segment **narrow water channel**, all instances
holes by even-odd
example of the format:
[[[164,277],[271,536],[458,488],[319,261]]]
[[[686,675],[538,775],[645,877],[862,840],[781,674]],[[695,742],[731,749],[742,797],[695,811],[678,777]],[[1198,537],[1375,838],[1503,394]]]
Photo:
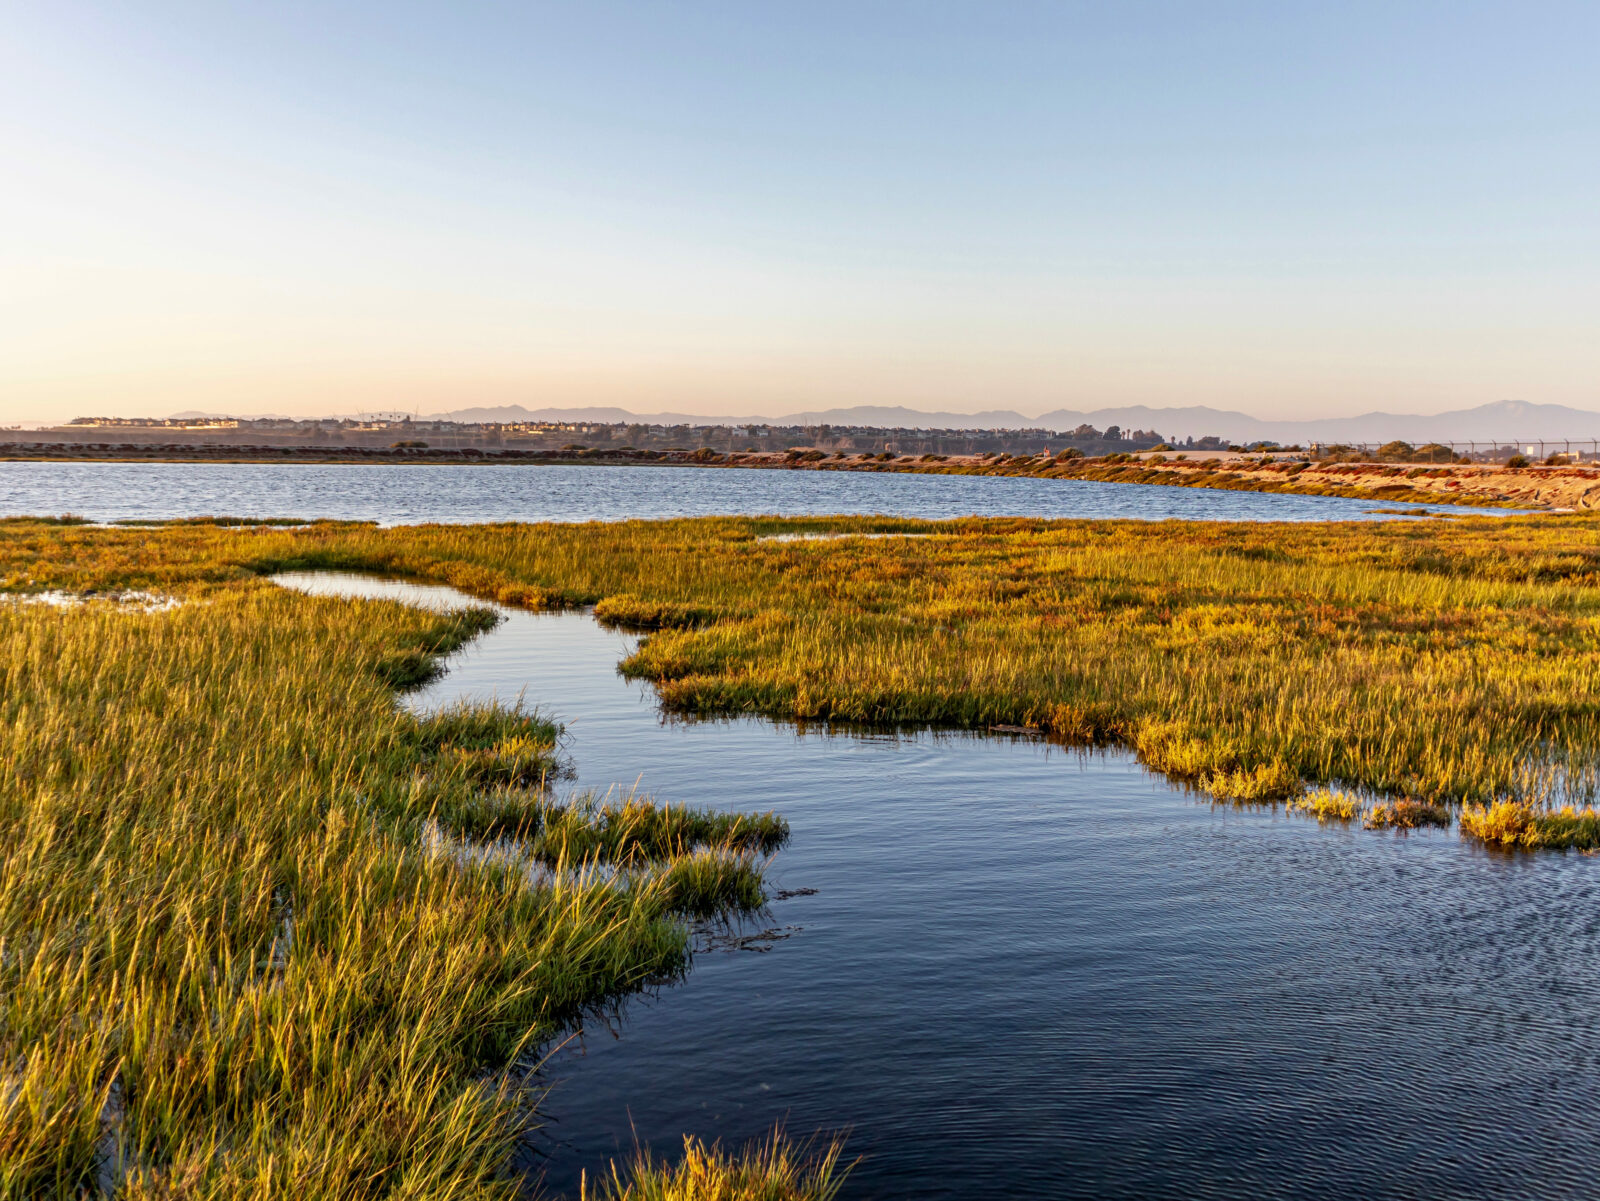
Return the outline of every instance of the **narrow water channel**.
[[[1129,754],[1083,754],[1023,738],[942,733],[836,733],[755,719],[689,723],[662,717],[650,689],[615,674],[633,639],[601,629],[586,615],[507,612],[505,623],[451,659],[448,674],[406,702],[426,710],[464,696],[525,700],[567,724],[578,787],[635,786],[670,800],[734,810],[775,808],[790,820],[794,839],[774,860],[774,887],[803,893],[774,901],[757,949],[702,951],[686,983],[630,1003],[618,1024],[594,1023],[549,1065],[554,1087],[528,1163],[552,1193],[568,1193],[638,1139],[671,1154],[685,1132],[736,1143],[784,1122],[792,1134],[847,1127],[859,1164],[847,1197],[1582,1197],[1594,1193],[1593,1149],[1600,1140],[1600,857],[1490,854],[1446,830],[1401,834],[1330,827],[1275,811],[1213,806],[1149,774]],[[278,578],[301,590],[448,605],[476,603],[451,590],[323,574]]]

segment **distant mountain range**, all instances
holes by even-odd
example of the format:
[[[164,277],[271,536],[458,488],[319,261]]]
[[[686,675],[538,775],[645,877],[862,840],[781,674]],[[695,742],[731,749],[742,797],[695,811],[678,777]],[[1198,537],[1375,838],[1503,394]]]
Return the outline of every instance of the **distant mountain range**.
[[[1274,440],[1285,444],[1298,442],[1469,441],[1507,443],[1531,440],[1600,438],[1600,413],[1556,405],[1507,400],[1433,415],[1370,413],[1352,417],[1299,420],[1261,419],[1243,413],[1200,406],[1161,408],[1138,406],[1081,411],[1061,409],[1030,417],[1007,409],[972,413],[926,412],[900,407],[866,406],[794,413],[773,417],[711,417],[677,413],[640,414],[609,407],[528,409],[519,405],[458,410],[435,417],[470,422],[561,421],[567,422],[742,425],[746,424],[870,426],[909,428],[1040,428],[1067,432],[1084,423],[1102,430],[1113,424],[1125,430],[1149,429],[1169,438],[1214,435],[1237,441]]]

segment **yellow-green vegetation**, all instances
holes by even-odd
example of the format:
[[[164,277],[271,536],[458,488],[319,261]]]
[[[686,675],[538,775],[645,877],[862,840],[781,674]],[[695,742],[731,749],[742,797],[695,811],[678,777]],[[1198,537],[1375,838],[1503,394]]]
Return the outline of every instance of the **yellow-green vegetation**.
[[[1489,844],[1511,849],[1568,848],[1592,849],[1600,847],[1600,813],[1588,806],[1581,810],[1569,805],[1556,809],[1540,809],[1522,802],[1502,801],[1487,805],[1466,805],[1459,818],[1462,831]]]
[[[594,606],[594,617],[603,624],[620,628],[640,631],[670,628],[691,628],[705,623],[716,616],[712,611],[700,609],[694,605],[657,600],[647,600],[625,593],[602,597]]]
[[[294,528],[225,529],[198,521],[133,531],[19,521],[0,524],[0,577],[11,590],[139,588],[202,595],[260,587],[258,576],[288,567],[370,570],[444,582],[481,597],[533,608],[591,604],[614,620],[659,628],[623,666],[655,683],[667,707],[696,712],[756,712],[795,719],[1033,726],[1063,740],[1131,745],[1154,768],[1230,798],[1262,801],[1333,782],[1374,794],[1448,804],[1515,800],[1541,809],[1590,800],[1600,765],[1600,624],[1600,527],[1581,515],[1326,525],[994,520],[923,522],[879,518],[694,520],[606,524],[399,527],[325,523]],[[826,533],[922,536],[775,540],[769,535]]]
[[[774,814],[725,814],[659,804],[633,794],[616,801],[588,794],[559,803],[540,800],[528,844],[530,853],[550,863],[577,861],[601,855],[609,862],[623,863],[664,859],[704,845],[765,854],[776,850],[788,839],[788,825]]]
[[[795,719],[1033,726],[1065,741],[1126,743],[1156,769],[1233,799],[1262,800],[1333,782],[1378,795],[1447,803],[1517,800],[1541,807],[1588,802],[1600,767],[1600,588],[1600,527],[1582,516],[1326,525],[1101,522],[713,519],[585,525],[376,527],[343,523],[248,531],[193,523],[140,531],[24,523],[0,524],[0,572],[11,589],[133,588],[193,592],[248,590],[259,575],[284,568],[365,569],[446,582],[481,597],[538,608],[599,602],[619,617],[663,626],[622,666],[654,681],[666,706],[694,712],[757,712]],[[820,532],[922,534],[917,538],[765,539],[764,534]]]
[[[1307,813],[1321,821],[1333,821],[1350,822],[1361,815],[1362,807],[1360,800],[1348,793],[1323,788],[1314,790],[1289,802],[1290,809]]]
[[[590,1007],[683,972],[689,957],[685,918],[761,904],[760,854],[783,840],[783,824],[769,815],[738,819],[645,802],[559,804],[537,784],[557,767],[557,728],[536,714],[470,706],[419,719],[393,703],[393,683],[425,677],[434,659],[492,620],[492,614],[429,615],[388,603],[315,599],[265,585],[227,564],[254,536],[206,529],[116,531],[12,523],[4,527],[7,572],[88,583],[117,574],[180,592],[187,603],[161,613],[130,612],[104,601],[69,609],[0,602],[0,1198],[267,1198],[513,1198],[506,1163],[531,1114],[522,1072],[539,1047]]]
[[[850,1169],[841,1163],[842,1143],[836,1139],[818,1148],[793,1144],[777,1131],[767,1140],[733,1155],[714,1143],[709,1146],[691,1137],[685,1137],[682,1158],[675,1165],[656,1161],[647,1150],[641,1150],[625,1172],[614,1166],[611,1177],[583,1190],[583,1201],[833,1201]]]

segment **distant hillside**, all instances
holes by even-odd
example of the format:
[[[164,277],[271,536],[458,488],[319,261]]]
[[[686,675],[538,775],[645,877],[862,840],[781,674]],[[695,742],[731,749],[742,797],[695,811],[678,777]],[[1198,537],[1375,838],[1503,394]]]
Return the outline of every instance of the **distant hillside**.
[[[1433,440],[1448,441],[1510,442],[1529,439],[1600,438],[1600,413],[1556,405],[1507,400],[1471,408],[1424,416],[1374,412],[1355,417],[1274,424],[1293,440],[1315,439],[1323,442],[1408,440],[1414,442]],[[1280,435],[1266,434],[1261,436],[1283,439]]]
[[[446,419],[477,422],[560,421],[604,423],[830,425],[917,428],[1042,428],[1067,432],[1084,423],[1098,428],[1152,429],[1167,437],[1199,437],[1215,435],[1237,441],[1320,442],[1445,441],[1514,442],[1519,440],[1600,438],[1600,413],[1561,406],[1507,400],[1430,416],[1373,412],[1355,417],[1296,420],[1260,419],[1241,412],[1198,406],[1159,408],[1137,406],[1080,411],[1056,409],[1034,418],[1006,409],[967,414],[919,411],[902,407],[868,406],[800,412],[773,416],[710,417],[679,413],[637,414],[611,407],[527,409],[521,406],[466,409],[436,415]]]

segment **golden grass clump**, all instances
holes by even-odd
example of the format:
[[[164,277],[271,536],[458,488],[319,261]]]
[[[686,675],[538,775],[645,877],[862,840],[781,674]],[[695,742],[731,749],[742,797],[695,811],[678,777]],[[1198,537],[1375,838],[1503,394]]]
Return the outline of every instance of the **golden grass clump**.
[[[696,847],[713,846],[725,851],[770,854],[789,838],[788,823],[772,812],[757,814],[729,814],[659,803],[632,793],[616,801],[587,794],[559,803],[545,803],[528,827],[530,852],[549,863],[599,858],[610,863],[651,862],[689,853]]]
[[[1504,801],[1481,806],[1475,805],[1464,806],[1460,818],[1462,832],[1487,843],[1508,847],[1528,847],[1533,845],[1537,835],[1534,823],[1534,811],[1531,806],[1515,802]]]
[[[641,1149],[626,1167],[612,1166],[611,1176],[590,1187],[586,1181],[581,1193],[582,1201],[830,1201],[837,1196],[851,1167],[842,1163],[843,1141],[836,1139],[820,1145],[798,1145],[776,1130],[772,1135],[736,1154],[686,1135],[681,1159],[675,1165],[656,1161],[647,1149]]]
[[[594,617],[604,625],[639,631],[672,628],[692,628],[712,619],[713,614],[689,604],[644,600],[632,594],[618,594],[602,598],[594,605]]]
[[[1351,822],[1361,815],[1362,805],[1358,798],[1348,793],[1324,788],[1316,790],[1290,801],[1288,806],[1289,810],[1304,812],[1322,821]]]
[[[1216,772],[1203,778],[1203,787],[1217,798],[1242,803],[1257,803],[1273,801],[1291,796],[1300,788],[1301,782],[1297,772],[1283,763],[1266,763],[1249,770],[1241,769]]]
[[[1485,805],[1464,805],[1460,818],[1461,832],[1489,844],[1509,849],[1573,849],[1592,850],[1600,848],[1600,812],[1591,807],[1565,806],[1559,809],[1540,808],[1522,802],[1503,801]]]

